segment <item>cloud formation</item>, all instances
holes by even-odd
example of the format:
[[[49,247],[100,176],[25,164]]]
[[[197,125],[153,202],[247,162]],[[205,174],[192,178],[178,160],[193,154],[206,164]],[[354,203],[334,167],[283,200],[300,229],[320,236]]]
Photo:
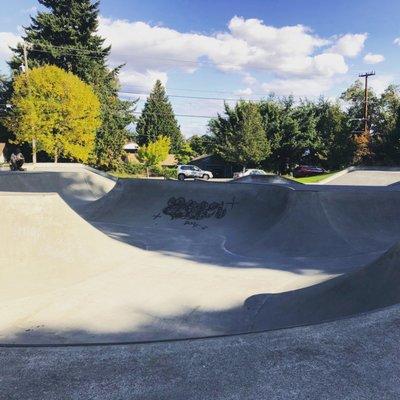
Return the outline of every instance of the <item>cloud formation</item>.
[[[319,82],[339,74],[345,74],[348,70],[345,57],[356,57],[362,50],[368,34],[348,34],[332,39],[321,38],[307,27],[301,25],[278,27],[267,25],[260,19],[246,19],[236,16],[230,20],[226,31],[208,35],[191,32],[182,32],[169,28],[139,21],[133,22],[117,19],[100,18],[99,34],[106,38],[107,44],[112,44],[112,54],[111,61],[115,64],[126,63],[125,72],[121,78],[123,84],[131,84],[147,77],[153,78],[176,68],[187,73],[192,73],[204,66],[211,66],[226,72],[235,72],[243,74],[248,85],[252,80],[249,70],[255,70],[274,74],[277,79],[297,79],[297,82],[314,76]]]
[[[361,34],[346,34],[338,38],[335,44],[331,47],[330,51],[341,55],[345,57],[353,58],[357,56],[363,49],[368,35],[366,32]]]
[[[383,62],[385,59],[384,55],[378,54],[367,53],[364,57],[363,59],[366,64],[377,64]]]
[[[11,55],[10,46],[13,47],[17,45],[17,43],[21,40],[20,37],[10,32],[0,32],[0,60],[4,60],[4,61],[9,59]]]

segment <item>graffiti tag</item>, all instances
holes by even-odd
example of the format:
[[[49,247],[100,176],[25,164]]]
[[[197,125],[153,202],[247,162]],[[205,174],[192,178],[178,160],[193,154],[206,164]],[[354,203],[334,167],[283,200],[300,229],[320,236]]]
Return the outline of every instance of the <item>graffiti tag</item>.
[[[195,221],[204,219],[213,218],[219,219],[224,218],[227,212],[226,205],[230,205],[232,210],[235,204],[235,198],[233,198],[231,202],[225,204],[225,202],[211,202],[211,203],[204,201],[198,202],[194,200],[187,200],[183,197],[177,198],[173,197],[168,200],[167,206],[162,210],[163,214],[168,215],[172,219],[195,220]]]

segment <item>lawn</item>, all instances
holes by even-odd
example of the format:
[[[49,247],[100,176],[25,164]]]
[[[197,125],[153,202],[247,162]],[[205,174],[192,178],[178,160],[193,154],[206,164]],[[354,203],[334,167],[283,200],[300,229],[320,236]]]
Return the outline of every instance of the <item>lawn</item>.
[[[315,183],[317,183],[335,174],[338,171],[334,171],[334,172],[327,173],[319,175],[307,177],[297,178],[290,177],[290,179],[292,179],[298,182],[306,184]]]

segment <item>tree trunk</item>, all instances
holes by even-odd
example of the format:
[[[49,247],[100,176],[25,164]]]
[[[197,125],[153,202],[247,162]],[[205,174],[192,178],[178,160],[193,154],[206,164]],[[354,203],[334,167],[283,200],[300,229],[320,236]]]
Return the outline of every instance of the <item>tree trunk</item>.
[[[146,167],[147,178],[151,177],[150,176],[149,169],[149,167]]]
[[[36,164],[37,160],[36,149],[36,139],[32,139],[32,160],[33,164]]]
[[[56,149],[54,157],[54,163],[58,163],[58,153]]]

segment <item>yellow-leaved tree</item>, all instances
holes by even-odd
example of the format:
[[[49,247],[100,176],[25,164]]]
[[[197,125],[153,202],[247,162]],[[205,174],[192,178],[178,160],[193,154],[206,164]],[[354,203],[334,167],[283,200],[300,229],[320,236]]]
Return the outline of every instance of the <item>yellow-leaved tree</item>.
[[[54,157],[55,163],[60,156],[83,162],[87,162],[94,148],[95,134],[101,123],[100,112],[100,104],[98,99],[91,87],[82,81],[78,77],[55,66],[47,66],[31,69],[28,73],[23,73],[16,77],[14,81],[11,102],[12,111],[6,119],[4,124],[15,133],[15,141],[19,143],[36,141],[38,150],[42,150]]]
[[[149,168],[156,166],[159,166],[161,162],[165,160],[168,156],[170,149],[171,143],[171,139],[166,136],[159,136],[156,141],[150,142],[146,145],[142,146],[138,151],[138,157],[139,161],[145,165],[147,172],[147,176],[149,176]]]

